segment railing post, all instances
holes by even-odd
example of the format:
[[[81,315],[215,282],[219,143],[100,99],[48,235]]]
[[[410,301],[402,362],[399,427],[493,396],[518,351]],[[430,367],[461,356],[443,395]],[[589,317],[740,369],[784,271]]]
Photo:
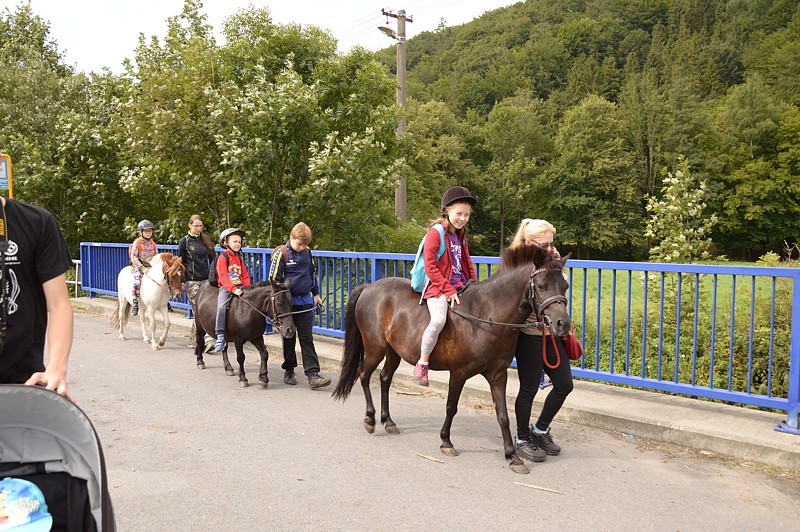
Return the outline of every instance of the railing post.
[[[800,428],[797,423],[800,418],[800,275],[795,274],[792,278],[792,312],[790,342],[789,384],[788,391],[787,419],[775,426],[775,430],[800,435]]]
[[[371,278],[370,282],[374,282],[382,278],[382,270],[383,260],[376,258],[370,258],[371,272]]]

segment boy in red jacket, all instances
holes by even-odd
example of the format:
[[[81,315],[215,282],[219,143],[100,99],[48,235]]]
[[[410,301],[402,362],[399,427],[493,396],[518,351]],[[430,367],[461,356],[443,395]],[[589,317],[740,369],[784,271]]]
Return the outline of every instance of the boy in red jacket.
[[[240,253],[245,232],[237,228],[228,228],[220,234],[220,247],[225,248],[225,254],[218,257],[215,265],[218,277],[219,288],[215,326],[216,332],[215,351],[222,351],[225,347],[225,326],[227,315],[227,304],[232,295],[241,296],[245,287],[250,287],[250,279],[245,265],[241,258]]]

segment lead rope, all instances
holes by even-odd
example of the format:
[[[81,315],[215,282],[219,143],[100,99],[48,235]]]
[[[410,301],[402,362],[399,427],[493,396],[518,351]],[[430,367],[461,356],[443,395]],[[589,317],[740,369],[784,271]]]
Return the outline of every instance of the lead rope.
[[[560,357],[560,353],[557,347],[554,332],[552,328],[552,324],[550,324],[549,327],[540,327],[540,332],[541,330],[543,340],[542,345],[542,353],[544,364],[550,369],[554,369],[559,366],[561,361]],[[554,350],[556,354],[556,363],[553,365],[550,364],[546,355],[546,340],[548,329],[549,331],[549,336]]]

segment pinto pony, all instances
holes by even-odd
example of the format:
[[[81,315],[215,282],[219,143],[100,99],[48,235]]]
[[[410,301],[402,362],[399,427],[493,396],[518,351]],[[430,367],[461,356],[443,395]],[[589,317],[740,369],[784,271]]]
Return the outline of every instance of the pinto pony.
[[[569,286],[562,273],[567,258],[556,259],[537,247],[524,246],[504,251],[500,272],[486,280],[472,285],[460,295],[461,304],[450,312],[429,362],[431,370],[450,370],[445,422],[440,432],[442,453],[449,456],[458,456],[450,439],[451,426],[465,382],[474,375],[482,374],[489,383],[503,437],[505,455],[513,471],[524,474],[530,472],[516,453],[509,427],[506,399],[507,371],[515,352],[519,330],[532,313],[555,334],[562,336],[569,333],[571,326],[564,295]],[[361,382],[366,401],[365,429],[371,434],[375,428],[375,411],[369,385],[371,375],[380,363],[385,360],[380,376],[381,396],[381,422],[388,433],[395,434],[399,431],[389,412],[389,391],[393,376],[402,359],[413,365],[419,360],[422,331],[430,318],[426,306],[419,304],[419,294],[412,290],[407,279],[393,277],[382,279],[354,290],[347,304],[345,316],[345,342],[339,382],[331,395],[337,399],[346,400],[358,378]]]
[[[157,255],[150,261],[151,267],[147,273],[141,276],[141,282],[139,300],[143,341],[151,344],[152,350],[159,350],[164,344],[171,325],[168,313],[168,304],[171,293],[176,296],[180,295],[182,291],[182,280],[185,269],[181,259],[169,253],[162,253]],[[118,273],[118,300],[115,306],[111,321],[112,326],[118,329],[120,339],[125,341],[124,328],[127,323],[132,303],[132,295],[134,278],[133,273],[133,266],[126,266]],[[165,324],[165,329],[160,338],[156,340],[156,329],[155,314],[159,310]]]

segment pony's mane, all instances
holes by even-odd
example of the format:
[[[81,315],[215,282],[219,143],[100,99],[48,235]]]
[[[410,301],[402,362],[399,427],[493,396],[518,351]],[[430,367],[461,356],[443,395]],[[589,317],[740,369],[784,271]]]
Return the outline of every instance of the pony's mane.
[[[251,288],[270,287],[271,285],[270,281],[262,281],[251,285]]]
[[[522,266],[533,265],[539,268],[543,268],[549,272],[554,271],[561,271],[563,267],[562,261],[552,256],[547,250],[534,246],[523,245],[517,247],[504,249],[501,254],[500,266],[498,272],[510,271]]]
[[[519,266],[534,264],[538,266],[544,263],[550,255],[544,250],[536,246],[531,246],[524,245],[520,246],[507,248],[502,251],[500,259],[500,270],[512,270]]]

